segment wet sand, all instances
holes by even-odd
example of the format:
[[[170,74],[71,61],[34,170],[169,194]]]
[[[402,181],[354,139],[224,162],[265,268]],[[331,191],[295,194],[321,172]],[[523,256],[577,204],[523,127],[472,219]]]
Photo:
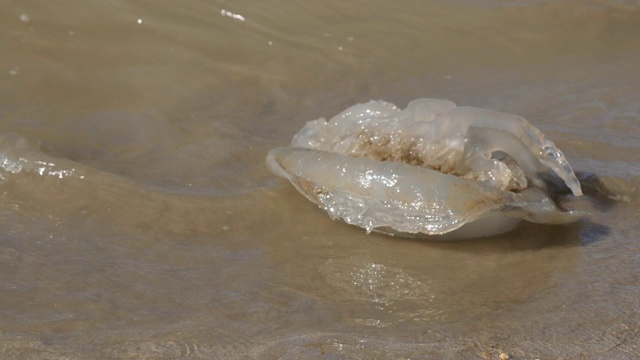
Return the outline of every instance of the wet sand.
[[[0,77],[0,359],[209,359],[213,358],[352,359],[496,359],[505,351],[514,359],[634,359],[640,357],[640,224],[640,47],[640,3],[609,1],[355,2],[188,2],[62,2],[0,1]],[[403,107],[417,97],[432,97],[522,115],[559,145],[575,169],[595,174],[602,182],[580,205],[592,211],[590,218],[571,226],[520,225],[513,232],[492,238],[452,242],[405,239],[372,234],[332,220],[265,168],[264,158],[269,149],[287,144],[306,121],[331,116],[356,103],[381,98]]]

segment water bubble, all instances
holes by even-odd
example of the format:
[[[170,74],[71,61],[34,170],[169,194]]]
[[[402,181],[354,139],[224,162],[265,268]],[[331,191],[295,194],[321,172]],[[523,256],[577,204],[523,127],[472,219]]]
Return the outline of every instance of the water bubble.
[[[22,22],[27,22],[31,19],[30,18],[27,14],[21,14],[23,15],[19,15],[21,16],[19,17]]]
[[[140,18],[138,18],[137,21],[138,24],[142,24],[142,19]]]
[[[245,20],[245,19],[242,15],[233,13],[229,11],[223,9],[222,11],[221,9],[221,15],[233,18],[233,19],[244,22]]]

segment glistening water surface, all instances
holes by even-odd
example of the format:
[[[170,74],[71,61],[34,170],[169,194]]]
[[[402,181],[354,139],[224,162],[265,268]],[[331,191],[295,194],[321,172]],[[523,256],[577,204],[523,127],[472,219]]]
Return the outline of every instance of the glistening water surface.
[[[640,3],[632,1],[198,1],[0,1],[0,358],[23,359],[230,359],[234,358],[335,359],[456,359],[497,358],[503,350],[516,359],[635,359],[640,357],[640,61]],[[367,235],[360,229],[333,221],[265,167],[264,158],[270,148],[286,145],[307,120],[331,116],[356,103],[380,98],[403,106],[416,97],[433,97],[522,115],[553,139],[576,169],[597,174],[612,198],[592,196],[583,203],[593,211],[589,219],[571,226],[524,225],[501,237],[448,243]]]

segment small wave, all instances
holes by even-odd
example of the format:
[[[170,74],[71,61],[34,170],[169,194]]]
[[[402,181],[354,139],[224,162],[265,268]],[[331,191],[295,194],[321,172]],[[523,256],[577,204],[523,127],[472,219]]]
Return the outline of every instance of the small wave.
[[[199,196],[172,193],[163,189],[152,188],[131,180],[66,158],[52,156],[41,150],[38,144],[14,133],[0,133],[0,215],[11,214],[30,218],[46,215],[69,221],[91,218],[109,225],[114,231],[135,233],[161,227],[175,234],[214,233],[240,228],[235,221],[247,221],[240,218],[234,221],[231,211],[235,212],[240,200],[236,197]],[[252,195],[246,194],[246,202],[252,202]]]
[[[84,180],[85,175],[78,168],[78,164],[66,159],[55,158],[40,151],[38,145],[30,142],[25,138],[13,133],[0,134],[0,176],[0,180],[5,180],[14,175],[22,173],[31,173],[43,176],[51,176],[60,179],[68,177],[77,177]]]

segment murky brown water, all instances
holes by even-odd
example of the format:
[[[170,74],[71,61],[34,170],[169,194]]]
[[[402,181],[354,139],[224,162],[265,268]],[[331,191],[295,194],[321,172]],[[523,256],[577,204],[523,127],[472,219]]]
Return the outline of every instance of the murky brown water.
[[[516,359],[640,359],[640,87],[640,4],[633,1],[266,1],[0,1],[0,359],[172,359],[177,358],[476,359],[506,351]],[[415,97],[432,97],[519,114],[546,132],[567,155],[575,169],[597,173],[620,201],[592,200],[596,210],[589,220],[569,227],[522,226],[502,237],[450,243],[409,240],[373,235],[329,219],[282,180],[267,172],[263,162],[269,148],[285,145],[306,120],[331,116],[354,103],[380,98],[404,106]]]

